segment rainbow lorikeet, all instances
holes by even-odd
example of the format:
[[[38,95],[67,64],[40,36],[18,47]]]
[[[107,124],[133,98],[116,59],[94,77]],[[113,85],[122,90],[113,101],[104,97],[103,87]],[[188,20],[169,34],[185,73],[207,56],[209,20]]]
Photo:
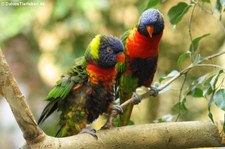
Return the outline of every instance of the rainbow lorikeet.
[[[84,57],[79,58],[75,61],[75,65],[65,74],[61,78],[51,90],[46,98],[47,101],[49,101],[47,105],[44,109],[38,121],[38,124],[42,123],[50,115],[56,110],[61,112],[59,123],[60,127],[58,136],[68,136],[76,134],[80,132],[84,128],[86,128],[86,125],[92,123],[101,114],[110,111],[115,97],[114,93],[114,89],[116,74],[117,72],[115,66],[116,62],[122,62],[126,59],[123,53],[124,47],[120,39],[112,36],[101,35],[97,35],[90,43],[85,53]]]
[[[119,62],[117,66],[119,78],[119,92],[120,102],[122,103],[131,98],[132,94],[136,88],[141,86],[145,86],[149,87],[153,80],[154,74],[156,70],[159,51],[159,43],[161,39],[163,33],[164,27],[164,22],[163,18],[161,14],[158,10],[154,9],[148,9],[144,11],[140,17],[139,22],[134,28],[124,33],[121,39],[124,45],[125,49],[124,53],[126,58],[124,63],[120,64]],[[122,126],[128,124],[132,111],[134,105],[129,105],[124,111],[123,115],[121,115],[120,120],[120,125]]]

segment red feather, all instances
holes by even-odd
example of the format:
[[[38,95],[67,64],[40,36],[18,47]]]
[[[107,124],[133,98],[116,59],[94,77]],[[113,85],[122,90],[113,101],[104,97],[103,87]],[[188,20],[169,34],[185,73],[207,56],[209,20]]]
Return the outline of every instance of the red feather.
[[[115,67],[106,69],[104,68],[99,67],[95,64],[88,64],[86,68],[87,71],[89,75],[89,81],[94,84],[104,83],[103,84],[103,86],[109,87],[113,84],[115,83],[116,71]]]
[[[151,37],[153,38],[147,37],[146,37],[140,34],[137,30],[137,28],[136,28],[132,30],[126,41],[126,45],[125,46],[126,50],[126,54],[130,56],[130,58],[135,58],[133,57],[142,58],[148,58],[153,57],[157,55],[158,55],[159,51],[159,43],[162,36],[162,33],[161,33],[158,35]]]

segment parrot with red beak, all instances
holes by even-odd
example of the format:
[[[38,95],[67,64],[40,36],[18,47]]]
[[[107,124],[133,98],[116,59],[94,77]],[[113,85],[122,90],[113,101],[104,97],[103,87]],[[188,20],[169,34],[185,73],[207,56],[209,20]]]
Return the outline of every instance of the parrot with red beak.
[[[162,14],[156,9],[146,9],[141,15],[138,24],[132,29],[125,32],[121,39],[124,45],[125,49],[124,53],[126,58],[124,63],[118,63],[117,66],[119,82],[119,93],[120,103],[124,102],[131,98],[137,87],[143,86],[150,87],[153,80],[154,75],[156,71],[159,51],[159,45],[161,38],[163,34],[164,26],[164,22]],[[126,108],[125,108],[123,113],[120,117],[120,126],[128,125],[132,111],[134,105],[130,105]]]

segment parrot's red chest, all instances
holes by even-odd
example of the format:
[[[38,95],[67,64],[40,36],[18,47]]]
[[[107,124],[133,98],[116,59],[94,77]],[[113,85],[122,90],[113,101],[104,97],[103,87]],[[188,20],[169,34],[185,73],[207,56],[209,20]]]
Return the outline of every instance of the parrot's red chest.
[[[158,55],[159,51],[159,43],[162,36],[162,33],[151,38],[150,37],[146,37],[142,35],[138,32],[136,28],[132,30],[126,41],[125,47],[126,49],[126,54],[130,56],[130,58],[148,58],[153,57],[157,55]]]
[[[131,31],[126,41],[126,46],[125,44],[126,52],[125,50],[126,56],[128,69],[125,71],[126,75],[134,76],[134,77],[138,78],[138,83],[137,87],[143,85],[148,86],[151,84],[154,74],[156,70],[158,56],[159,50],[159,44],[163,33],[161,33],[152,37],[152,38],[142,35],[138,32],[136,28]]]
[[[111,88],[115,83],[116,71],[115,67],[106,69],[98,67],[98,66],[95,65],[97,64],[88,64],[86,68],[87,71],[89,75],[89,82],[91,82],[93,84],[101,84],[105,87],[107,87]]]

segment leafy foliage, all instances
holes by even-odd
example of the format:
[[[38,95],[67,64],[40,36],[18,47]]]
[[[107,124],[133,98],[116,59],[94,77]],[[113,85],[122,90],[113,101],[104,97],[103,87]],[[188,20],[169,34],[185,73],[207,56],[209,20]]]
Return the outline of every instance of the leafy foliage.
[[[189,51],[192,53],[196,51],[199,45],[200,40],[204,38],[205,37],[209,36],[211,34],[205,34],[201,36],[194,39],[193,40],[190,46]]]
[[[161,1],[159,0],[149,0],[148,5],[147,3],[147,8],[150,8],[155,6]]]
[[[223,88],[218,90],[214,93],[213,97],[213,101],[215,102],[215,105],[224,111],[225,111],[225,89]]]
[[[183,17],[188,11],[191,6],[184,2],[179,2],[179,3],[171,8],[168,13],[169,20],[171,24],[175,25],[179,23]]]
[[[173,107],[173,111],[178,112],[178,111],[181,112],[179,111],[183,112],[187,111],[187,108],[185,104],[186,100],[185,97],[182,102],[180,102],[176,103]]]
[[[180,66],[186,58],[190,57],[191,56],[191,52],[189,51],[186,52],[180,55],[179,56],[177,60],[178,67],[179,66]]]
[[[188,86],[183,93],[183,87],[181,87],[180,94],[180,98],[178,103],[173,106],[173,110],[179,114],[187,111],[186,103],[189,97],[200,98],[204,98],[208,99],[208,114],[209,118],[213,121],[213,113],[211,113],[211,105],[214,104],[219,108],[225,111],[225,90],[222,86],[218,86],[218,84],[222,84],[224,77],[224,73],[223,68],[218,67],[215,74],[215,70],[205,74],[199,77],[194,77],[197,79],[192,79],[192,83]],[[188,3],[184,2],[180,2],[170,8],[167,14],[170,22],[172,25],[176,25],[181,22],[184,16],[188,13],[190,13],[189,26],[188,25],[189,30],[189,34],[191,41],[188,50],[178,56],[177,63],[178,66],[181,67],[185,60],[189,59],[190,65],[186,68],[180,71],[172,71],[167,75],[159,79],[160,83],[165,80],[169,78],[173,77],[180,73],[187,75],[190,69],[201,66],[202,62],[206,60],[198,50],[201,40],[210,35],[210,33],[204,34],[193,39],[192,38],[192,31],[190,27],[191,25],[195,7],[199,7],[208,14],[207,9],[205,9],[204,3],[212,4],[211,0],[206,0],[194,1],[192,0]],[[217,0],[215,6],[214,12],[220,12],[220,21],[222,17],[222,10],[225,5],[225,0]],[[208,67],[212,67],[215,65],[207,64]],[[185,79],[183,85],[187,83]]]

